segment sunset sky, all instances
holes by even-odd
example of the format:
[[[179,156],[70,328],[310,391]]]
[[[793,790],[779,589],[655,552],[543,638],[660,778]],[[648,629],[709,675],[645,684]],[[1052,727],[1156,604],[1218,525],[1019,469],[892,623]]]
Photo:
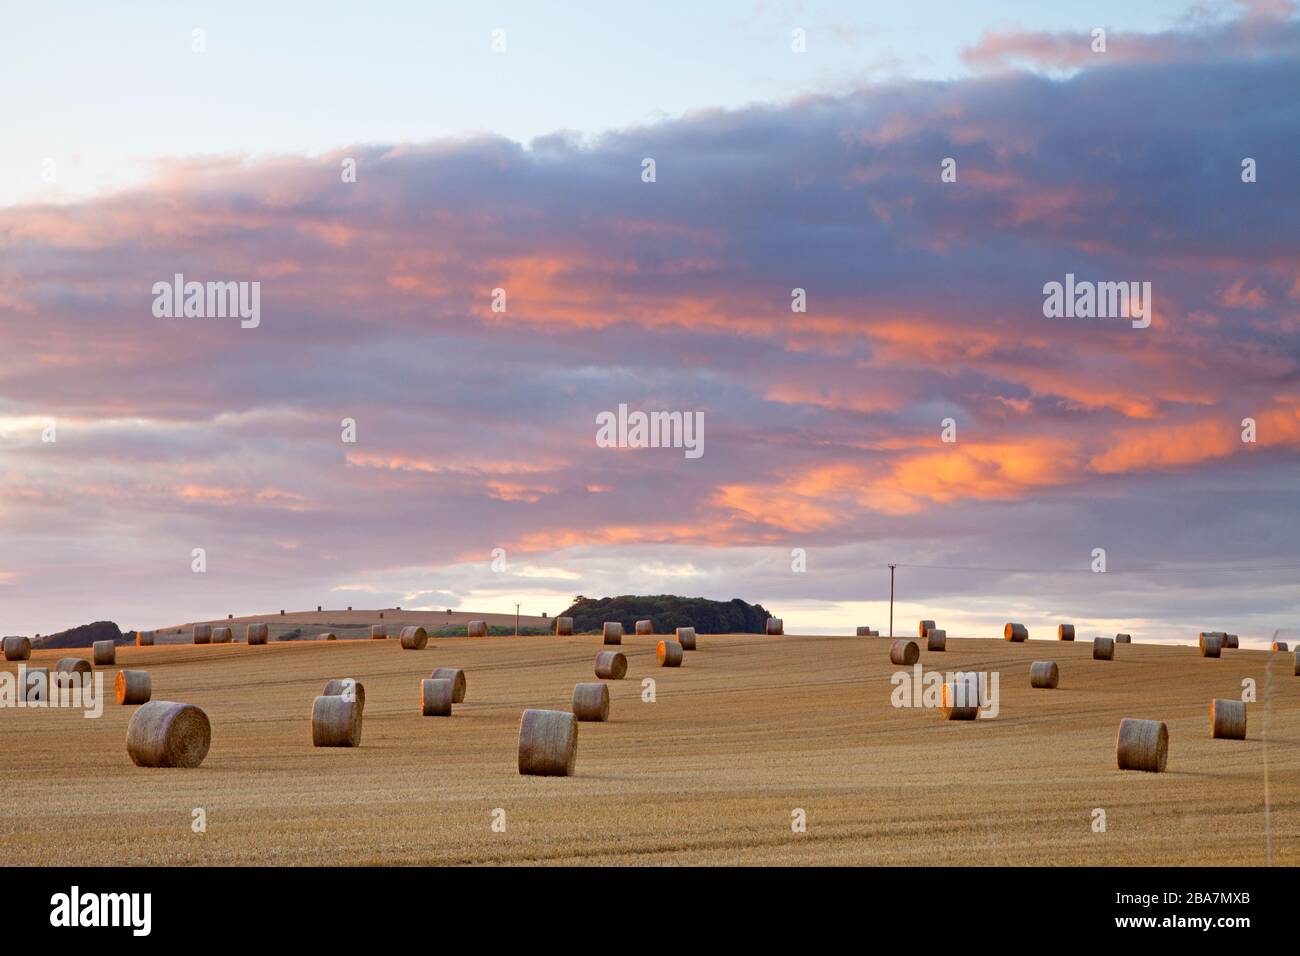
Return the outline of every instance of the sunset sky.
[[[6,120],[0,145],[0,633],[39,634],[105,618],[130,628],[320,604],[558,613],[575,594],[670,593],[762,602],[796,633],[851,633],[856,624],[887,628],[888,562],[898,562],[896,629],[911,633],[922,615],[961,635],[997,635],[1005,621],[1146,639],[1193,641],[1199,629],[1234,631],[1255,646],[1300,625],[1300,23],[1292,3],[956,3],[737,4],[706,13],[673,3],[613,15],[596,6],[505,4],[459,13],[420,3],[365,20],[349,5],[315,4],[272,14],[262,5],[146,5],[131,19],[79,4],[7,15],[0,56]],[[1154,311],[1149,329],[1122,319],[1044,318],[1043,285],[1070,274],[1087,281],[1151,282]],[[619,407],[703,413],[705,453],[598,447],[596,416]],[[154,283],[186,280],[261,282],[261,320],[155,317]],[[1093,28],[1107,29],[1107,52],[1090,51]],[[207,573],[191,572],[192,549],[206,549]],[[793,288],[806,289],[807,313],[791,312]],[[807,30],[807,52],[791,51],[793,28]],[[940,181],[943,159],[956,159],[957,182]],[[1091,571],[1094,548],[1106,549],[1106,573]],[[356,443],[342,441],[342,419],[356,420]]]

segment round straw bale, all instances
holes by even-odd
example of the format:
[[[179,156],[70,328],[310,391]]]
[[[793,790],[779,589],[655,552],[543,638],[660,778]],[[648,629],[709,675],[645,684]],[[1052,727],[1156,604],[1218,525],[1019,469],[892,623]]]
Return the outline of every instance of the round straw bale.
[[[264,645],[268,643],[269,637],[269,626],[265,623],[249,623],[246,628],[246,643],[251,646],[256,645]]]
[[[155,632],[151,631],[136,631],[135,642],[136,646],[153,646],[155,642]]]
[[[370,625],[370,636],[372,640],[383,640],[387,637],[385,625]]]
[[[608,685],[601,683],[577,683],[574,689],[572,705],[573,714],[580,721],[602,722],[608,720],[609,708],[609,694]]]
[[[652,620],[639,620],[635,622],[635,633],[638,635],[650,635],[654,634]]]
[[[518,770],[521,775],[567,776],[573,774],[576,762],[578,722],[574,714],[568,712],[528,709],[523,712],[520,723],[518,757]]]
[[[766,623],[766,635],[783,635],[783,619],[769,618]]]
[[[1116,634],[1114,639],[1116,644],[1122,644],[1120,643],[1128,644],[1132,642],[1131,635],[1126,633]]]
[[[936,627],[936,622],[932,620],[921,620],[919,623],[919,632],[918,637],[924,639],[927,635],[928,630]]]
[[[119,670],[115,680],[115,695],[118,705],[134,705],[148,703],[151,697],[151,678],[149,672],[141,670]]]
[[[21,690],[21,697],[24,702],[48,702],[49,698],[50,675],[47,667],[26,667]]]
[[[30,638],[23,636],[9,636],[4,638],[3,643],[4,656],[6,661],[25,661],[30,659],[32,647]]]
[[[453,687],[453,703],[462,703],[466,697],[467,682],[464,670],[459,668],[441,667],[434,670],[431,675],[431,679],[442,679],[451,680]]]
[[[481,621],[470,621],[467,626],[467,636],[472,637],[487,637],[489,634],[487,622]]]
[[[107,666],[115,663],[115,643],[110,640],[106,641],[99,641],[93,642],[92,647],[94,664],[98,666],[102,665]]]
[[[573,617],[559,617],[555,619],[556,636],[573,636]]]
[[[909,666],[915,664],[919,660],[920,650],[917,642],[903,639],[899,639],[892,643],[889,654],[890,661],[895,664]]]
[[[232,627],[224,626],[212,628],[211,635],[211,643],[215,644],[222,643],[231,643],[233,639]]]
[[[423,716],[451,716],[454,693],[453,681],[446,679],[436,679],[428,678],[421,681],[421,712]]]
[[[1272,642],[1272,650],[1276,652],[1288,652],[1289,650],[1288,642]]]
[[[619,622],[604,622],[602,630],[604,645],[617,645],[621,644],[623,633],[623,625]]]
[[[1202,632],[1199,637],[1200,656],[1205,657],[1219,658],[1221,654],[1221,644],[1222,636],[1220,633],[1208,632]]]
[[[1295,668],[1294,672],[1295,676],[1300,676],[1300,648],[1295,653]]]
[[[1098,636],[1094,639],[1093,646],[1093,660],[1113,660],[1114,656],[1115,642],[1114,638]]]
[[[926,647],[927,651],[946,651],[946,629],[930,628],[927,633],[926,639],[927,643]]]
[[[1031,687],[1035,688],[1054,689],[1058,687],[1059,681],[1059,669],[1056,661],[1036,661],[1031,663],[1030,671]]]
[[[365,694],[364,685],[353,678],[344,678],[329,680],[322,692],[322,696],[344,696],[357,701],[363,710],[365,706]]]
[[[205,712],[197,706],[167,701],[153,701],[142,704],[130,718],[127,734],[127,751],[135,765],[145,767],[167,767],[190,768],[199,767],[208,752],[211,740],[211,725]]]
[[[1212,738],[1225,739],[1246,739],[1247,722],[1246,703],[1240,700],[1224,699],[1213,699],[1211,709],[1211,726]]]
[[[415,626],[402,627],[400,634],[400,645],[402,649],[415,650],[422,650],[426,648],[428,640],[427,632],[423,627]]]
[[[317,635],[317,640],[328,641],[338,640],[335,634],[331,632],[326,632],[321,634]]]
[[[1116,745],[1118,769],[1157,772],[1162,772],[1166,766],[1168,746],[1168,732],[1165,722],[1130,718],[1125,718],[1120,721]]]
[[[360,743],[363,718],[363,707],[360,701],[340,695],[323,695],[315,698],[312,710],[312,744],[317,747],[357,747]]]
[[[664,640],[657,644],[657,659],[661,667],[680,667],[683,659],[683,649],[681,644],[675,641]]]
[[[83,682],[88,680],[93,668],[90,663],[83,659],[72,657],[66,657],[58,660],[55,666],[55,675],[78,675]]]
[[[595,665],[595,676],[603,679],[620,680],[625,677],[628,665],[626,656],[622,652],[602,651],[597,654]]]
[[[1239,639],[1238,635],[1224,633],[1222,641],[1222,649],[1239,649]]]
[[[858,626],[856,629],[856,636],[871,636],[871,627]]]
[[[677,642],[682,646],[683,650],[696,650],[696,633],[694,627],[680,627],[675,629],[675,635]]]
[[[1075,641],[1075,628],[1073,624],[1060,624],[1058,627],[1058,640],[1063,641]]]
[[[1004,628],[1004,637],[1006,641],[1019,642],[1025,642],[1028,638],[1027,626],[1017,623],[1007,623]]]
[[[211,642],[211,636],[212,630],[210,625],[206,624],[197,624],[193,626],[192,637],[194,644],[207,644]]]
[[[973,673],[957,673],[953,681],[947,681],[943,684],[941,698],[941,712],[944,720],[972,720],[977,718],[980,704],[978,675]]]

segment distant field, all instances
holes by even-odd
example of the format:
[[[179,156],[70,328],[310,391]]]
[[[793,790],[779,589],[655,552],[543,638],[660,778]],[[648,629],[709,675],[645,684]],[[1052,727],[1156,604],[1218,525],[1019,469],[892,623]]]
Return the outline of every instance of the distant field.
[[[581,725],[575,778],[520,778],[515,767],[518,720],[524,707],[568,709],[574,682],[590,681],[599,637],[451,638],[431,641],[427,651],[402,651],[395,640],[119,648],[117,665],[150,669],[156,698],[203,706],[214,724],[212,751],[196,771],[134,768],[124,748],[130,709],[111,702],[112,668],[104,668],[110,699],[98,721],[60,710],[0,709],[0,768],[7,798],[0,822],[0,864],[665,864],[1262,864],[1265,860],[1265,730],[1274,860],[1300,865],[1300,685],[1291,656],[1244,649],[1202,660],[1194,647],[1120,645],[1114,662],[1094,662],[1087,642],[954,640],[946,653],[921,655],[927,669],[998,671],[1001,713],[996,719],[945,723],[934,710],[891,708],[887,638],[705,636],[680,669],[657,668],[652,638],[625,637],[629,678],[611,685],[611,722]],[[362,745],[357,749],[314,749],[310,739],[310,703],[329,677],[360,678],[368,693]],[[1167,773],[1149,774],[1115,770],[1115,729],[1124,715],[1166,720],[1171,738]],[[469,696],[450,719],[420,717],[418,680],[443,664],[467,669]],[[1211,698],[1239,696],[1244,676],[1258,681],[1260,703],[1250,705],[1247,741],[1211,740],[1207,728]],[[1027,671],[1034,658],[1060,662],[1060,690],[1030,690]],[[657,680],[657,702],[640,701],[645,676]],[[793,809],[807,811],[807,833],[791,832]],[[206,809],[208,832],[191,832],[191,813]],[[1093,808],[1106,810],[1107,832],[1092,832]],[[491,831],[494,808],[505,809],[506,833]],[[47,664],[69,652],[36,652],[32,663]]]
[[[194,621],[171,625],[156,631],[156,640],[161,643],[191,643],[193,625],[199,623],[233,627],[235,641],[243,641],[246,624],[267,622],[270,641],[276,641],[295,631],[301,632],[300,640],[310,640],[324,632],[334,633],[339,640],[368,638],[371,625],[382,624],[394,628],[393,637],[404,625],[424,626],[429,632],[450,627],[463,628],[472,620],[483,620],[491,627],[508,627],[512,632],[516,622],[515,615],[509,614],[381,609],[333,610],[326,609],[321,611],[288,611],[284,614],[267,614]],[[555,619],[520,614],[518,621],[520,629],[543,629],[552,633]]]

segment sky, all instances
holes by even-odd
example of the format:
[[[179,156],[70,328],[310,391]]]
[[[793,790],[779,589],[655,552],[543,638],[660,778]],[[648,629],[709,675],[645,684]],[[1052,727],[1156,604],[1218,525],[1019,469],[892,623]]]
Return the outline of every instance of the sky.
[[[77,3],[11,13],[0,50],[0,414],[0,632],[43,633],[103,618],[131,628],[318,604],[559,613],[575,594],[672,593],[761,602],[795,633],[851,633],[855,625],[888,626],[888,563],[896,563],[896,631],[934,617],[954,635],[998,635],[1005,620],[1141,639],[1193,641],[1198,630],[1230,630],[1256,646],[1297,625],[1300,415],[1299,26],[1291,3],[1096,4],[670,5],[612,15],[596,5],[394,6],[380,15],[349,6],[140,5],[129,18]],[[1150,322],[1044,315],[1044,285],[1077,281],[1150,283]],[[602,447],[597,421],[620,406],[703,418],[703,449]],[[155,283],[259,282],[259,319],[159,316]]]

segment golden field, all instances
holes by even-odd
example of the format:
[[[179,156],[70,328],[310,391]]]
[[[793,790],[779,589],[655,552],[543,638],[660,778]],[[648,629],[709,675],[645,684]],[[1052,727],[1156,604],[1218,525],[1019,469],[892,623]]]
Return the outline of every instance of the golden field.
[[[104,667],[107,700],[99,720],[71,710],[0,709],[0,766],[7,796],[0,824],[0,864],[389,864],[1264,864],[1266,763],[1274,862],[1300,864],[1300,686],[1291,655],[1241,649],[1203,660],[1192,646],[1119,645],[1113,662],[1092,661],[1090,642],[950,640],[947,653],[921,653],[925,669],[998,671],[1001,713],[993,720],[943,722],[936,710],[892,707],[888,638],[704,635],[679,670],[656,667],[654,638],[627,636],[628,679],[611,682],[611,720],[580,725],[576,777],[520,777],[516,770],[517,726],[524,707],[568,709],[574,683],[591,680],[600,637],[433,638],[425,651],[402,651],[395,640],[118,647],[116,667]],[[112,701],[112,679],[120,666],[151,671],[154,698],[199,704],[213,721],[212,750],[195,770],[136,768],[125,753],[126,726],[133,709]],[[357,677],[367,690],[362,745],[356,749],[313,749],[309,718],[313,699],[332,677]],[[1115,768],[1115,735],[1124,715],[1165,720],[1171,737],[1167,773],[1120,772]],[[450,719],[419,716],[419,680],[439,665],[465,668],[469,694]],[[1245,676],[1259,684],[1245,742],[1209,738],[1209,708],[1213,697],[1239,698]],[[1029,688],[1029,662],[1057,659],[1062,683],[1053,691]],[[30,664],[45,665],[83,651],[36,651]],[[193,808],[206,810],[207,833],[191,831]],[[807,833],[791,832],[793,809],[806,810]],[[1093,808],[1106,810],[1106,833],[1092,832]],[[641,701],[645,677],[656,679],[657,701]],[[505,810],[506,832],[491,829],[496,808]]]

